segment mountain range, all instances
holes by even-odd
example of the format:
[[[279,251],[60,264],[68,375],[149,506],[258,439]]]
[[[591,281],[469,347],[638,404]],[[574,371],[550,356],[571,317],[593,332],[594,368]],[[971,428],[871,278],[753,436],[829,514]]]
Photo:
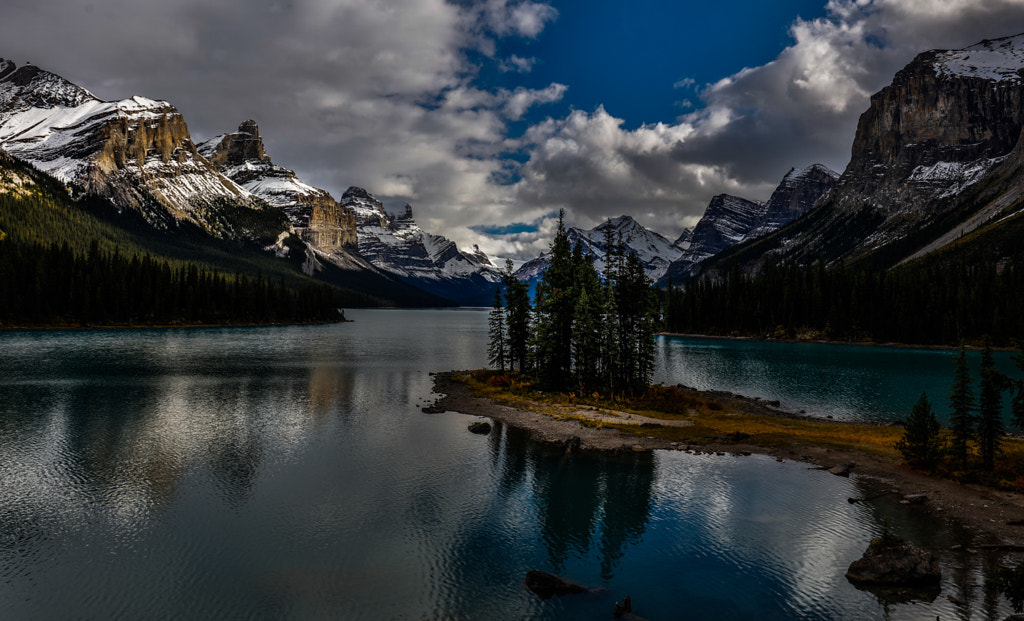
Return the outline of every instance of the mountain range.
[[[462,250],[445,237],[423,231],[414,220],[412,206],[391,214],[368,190],[351,186],[338,200],[269,158],[256,121],[244,121],[236,130],[195,145],[183,115],[169,102],[138,97],[104,102],[85,89],[41,68],[0,60],[0,149],[14,157],[4,165],[12,172],[19,161],[54,178],[72,200],[83,205],[103,204],[124,219],[164,236],[160,243],[225,244],[281,261],[298,277],[319,279],[339,287],[372,292],[376,299],[402,304],[488,304],[500,277],[499,269],[480,249]],[[789,171],[766,202],[722,194],[712,198],[699,222],[672,241],[623,214],[591,229],[569,228],[568,236],[603,267],[606,231],[642,260],[649,277],[661,285],[681,285],[693,276],[719,277],[727,268],[755,274],[767,264],[862,262],[884,268],[920,259],[938,250],[975,239],[1011,239],[1024,204],[1024,35],[981,42],[961,50],[935,50],[921,53],[876,94],[859,121],[849,164],[840,175],[819,164]],[[548,263],[544,253],[516,271],[519,280],[535,283]]]

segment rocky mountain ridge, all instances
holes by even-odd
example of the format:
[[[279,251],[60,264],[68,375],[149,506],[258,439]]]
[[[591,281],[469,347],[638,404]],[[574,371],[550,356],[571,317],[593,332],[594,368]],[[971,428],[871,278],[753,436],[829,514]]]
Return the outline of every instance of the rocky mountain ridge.
[[[593,257],[597,271],[603,274],[607,252],[604,239],[606,230],[610,228],[615,238],[620,240],[627,251],[636,254],[643,264],[648,276],[653,282],[661,278],[671,263],[684,253],[684,249],[678,242],[672,242],[661,235],[642,226],[631,217],[623,215],[600,224],[589,230],[569,226],[566,231],[570,246],[575,247],[578,243],[585,254]],[[515,273],[515,278],[534,286],[550,263],[550,253],[543,253],[538,257],[523,264]]]
[[[425,232],[416,223],[409,205],[399,214],[386,213],[381,201],[363,188],[349,187],[339,201],[355,215],[359,254],[378,268],[394,274],[411,284],[464,305],[489,305],[500,276],[497,268],[477,246],[471,253],[461,251],[454,242],[442,236]]]
[[[1002,218],[1014,217],[1020,210],[1024,189],[1019,177],[1024,167],[1024,147],[1021,140],[1024,127],[1024,34],[980,43],[960,50],[935,50],[922,53],[896,74],[891,84],[872,96],[870,108],[860,117],[849,165],[813,214],[771,235],[728,252],[702,267],[708,274],[719,274],[728,262],[736,261],[749,273],[765,261],[832,262],[868,260],[883,267],[920,257],[949,244],[972,230]]]
[[[293,170],[274,164],[267,154],[257,123],[251,119],[241,123],[236,132],[216,136],[197,145],[197,151],[226,176],[245,189],[286,215],[294,232],[306,242],[316,254],[315,260],[325,260],[343,268],[372,268],[358,253],[355,215],[343,205],[335,201],[328,191],[313,187],[299,179]]]
[[[119,101],[103,101],[77,85],[32,65],[16,66],[12,61],[0,60],[0,148],[53,176],[71,188],[74,193],[108,198],[118,208],[138,211],[152,225],[165,230],[187,222],[217,237],[246,239],[256,232],[243,223],[248,219],[235,217],[237,208],[251,210],[265,216],[266,228],[281,228],[273,214],[265,212],[265,205],[250,193],[219,173],[195,148],[183,116],[170,103],[137,96]]]

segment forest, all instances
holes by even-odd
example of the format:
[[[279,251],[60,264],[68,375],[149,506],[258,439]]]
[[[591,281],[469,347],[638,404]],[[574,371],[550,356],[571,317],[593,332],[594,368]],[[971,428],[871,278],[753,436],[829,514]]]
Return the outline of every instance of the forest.
[[[107,251],[94,242],[86,254],[77,254],[66,244],[17,243],[0,239],[0,321],[6,326],[63,325],[135,325],[314,322],[339,321],[338,302],[331,286],[312,284],[296,289],[287,287],[282,279],[272,282],[260,274],[253,278],[240,273],[228,276],[195,263],[175,264],[146,254],[122,255],[119,250]]]

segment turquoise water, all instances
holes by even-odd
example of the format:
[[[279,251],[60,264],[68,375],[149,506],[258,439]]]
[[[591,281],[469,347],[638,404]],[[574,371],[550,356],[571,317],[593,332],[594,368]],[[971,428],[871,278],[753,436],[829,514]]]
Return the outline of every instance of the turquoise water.
[[[845,501],[877,490],[866,479],[836,477],[797,462],[678,453],[576,456],[568,458],[500,425],[487,438],[467,432],[469,417],[454,413],[427,415],[420,408],[434,399],[430,371],[483,366],[486,347],[485,311],[351,311],[352,324],[282,328],[0,333],[0,618],[9,619],[610,619],[614,603],[630,594],[636,614],[649,619],[1001,619],[1009,612],[1004,601],[980,586],[993,559],[966,552],[976,542],[972,532],[946,528],[919,510],[885,499],[866,506]],[[940,555],[944,568],[943,592],[928,602],[891,604],[846,582],[845,571],[884,523]],[[584,595],[541,601],[522,586],[523,575],[532,568],[558,573],[593,589]],[[945,595],[954,593],[965,605],[953,605]]]
[[[786,408],[841,420],[890,422],[904,419],[922,394],[926,393],[939,420],[944,424],[948,421],[948,401],[957,351],[827,344],[767,342],[707,338],[659,337],[657,348],[657,369],[655,381],[670,384],[680,384],[706,390],[723,390],[779,402]],[[1023,375],[1014,365],[1009,352],[994,352],[998,370],[1019,379]],[[981,353],[969,350],[968,360],[975,383],[979,375]],[[1003,414],[1008,425],[1010,421],[1008,394]]]

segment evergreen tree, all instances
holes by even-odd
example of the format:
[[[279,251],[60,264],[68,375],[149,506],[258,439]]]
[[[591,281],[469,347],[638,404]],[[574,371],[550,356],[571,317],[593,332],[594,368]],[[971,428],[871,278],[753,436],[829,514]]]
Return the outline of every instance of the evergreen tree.
[[[528,286],[518,281],[514,276],[514,268],[511,258],[506,261],[506,268],[502,275],[502,284],[505,289],[505,313],[508,364],[510,369],[518,365],[519,371],[526,371],[529,355],[531,307]]]
[[[1011,404],[1011,408],[1014,425],[1019,429],[1024,430],[1024,380],[1020,379],[1013,379],[1009,383],[1013,394]],[[1013,358],[1014,363],[1018,370],[1024,372],[1024,341],[1016,340],[1012,341],[1017,350]]]
[[[978,436],[983,468],[987,470],[993,470],[1004,430],[1002,415],[1002,392],[1007,388],[1008,379],[995,368],[995,363],[990,347],[987,342],[982,354],[979,402]]]
[[[966,467],[968,454],[968,442],[974,437],[974,418],[973,411],[975,407],[970,375],[964,346],[961,346],[955,365],[954,380],[950,396],[950,422],[952,435],[951,442],[951,448],[953,459],[961,467]]]
[[[534,307],[535,316],[534,333],[534,352],[537,375],[542,385],[550,389],[561,389],[567,386],[571,378],[572,356],[572,329],[576,304],[575,276],[571,249],[564,223],[564,209],[559,214],[555,236],[551,244],[550,261],[536,288]]]
[[[622,264],[616,285],[617,289],[620,355],[620,374],[622,387],[636,393],[647,389],[653,375],[657,304],[657,299],[652,289],[650,280],[647,276],[642,263],[634,253],[629,253]]]
[[[911,466],[923,468],[929,468],[935,465],[939,457],[941,448],[939,434],[940,427],[925,393],[923,393],[913,408],[911,413],[904,423],[904,435],[894,446]]]
[[[576,266],[576,285],[578,292],[574,313],[572,339],[572,351],[574,371],[577,387],[582,395],[600,383],[601,343],[601,327],[603,311],[601,286],[591,257],[583,255],[579,245],[574,250],[573,259]]]
[[[494,302],[489,317],[489,339],[488,354],[490,363],[504,373],[507,362],[507,339],[505,321],[505,313],[500,288],[495,290]]]

